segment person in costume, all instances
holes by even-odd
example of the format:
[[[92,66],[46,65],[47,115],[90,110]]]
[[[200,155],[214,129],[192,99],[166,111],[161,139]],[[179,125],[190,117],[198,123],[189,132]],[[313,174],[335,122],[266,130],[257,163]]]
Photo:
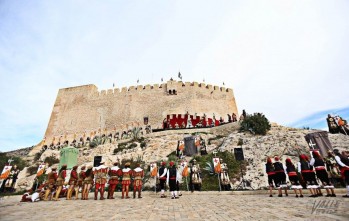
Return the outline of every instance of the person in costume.
[[[338,149],[334,149],[333,151],[335,160],[337,163],[341,172],[342,177],[344,180],[346,185],[347,193],[347,194],[342,197],[349,197],[349,161],[348,157],[345,156],[341,154],[340,153]]]
[[[219,174],[220,178],[221,187],[223,191],[229,191],[230,189],[230,180],[228,172],[228,168],[227,164],[223,162],[223,159],[220,159],[221,169],[220,176]]]
[[[56,187],[57,187],[55,196],[54,200],[57,201],[59,201],[59,197],[62,190],[63,186],[65,182],[66,174],[67,165],[65,164],[64,164],[59,171],[58,176],[56,183]]]
[[[162,162],[161,165],[161,166],[158,171],[158,174],[157,174],[160,184],[161,194],[161,198],[165,198],[166,197],[165,194],[165,186],[167,178],[167,174],[168,170],[166,167],[166,162]]]
[[[75,199],[78,199],[78,194],[80,187],[81,189],[81,199],[83,199],[84,186],[83,182],[86,177],[86,173],[85,172],[86,166],[82,166],[81,169],[81,170],[78,177],[78,184],[76,189],[74,190],[76,191],[75,194]]]
[[[303,197],[302,191],[302,187],[300,184],[300,183],[296,169],[294,165],[291,160],[292,159],[287,158],[285,162],[287,174],[291,183],[291,189],[293,189],[296,195],[296,198],[298,198],[298,196],[297,189],[300,197]]]
[[[109,186],[107,199],[114,199],[114,194],[116,187],[119,182],[119,177],[123,176],[122,175],[122,171],[121,168],[118,167],[118,162],[115,162],[108,172],[109,178],[109,182],[108,180]]]
[[[332,183],[330,182],[327,171],[326,169],[324,160],[323,160],[318,151],[313,151],[311,160],[310,161],[310,165],[313,166],[314,166],[317,178],[320,179],[321,182],[325,189],[327,193],[326,197],[336,197],[335,193],[334,192],[334,187]]]
[[[107,181],[107,177],[108,167],[104,165],[105,163],[106,162],[102,161],[99,166],[95,168],[94,172],[95,180],[95,194],[94,199],[97,200],[98,196],[98,190],[100,193],[100,200],[104,200],[105,199],[104,197],[105,185]]]
[[[311,195],[310,197],[318,197],[316,189],[318,188],[318,184],[317,183],[315,174],[313,171],[313,167],[309,165],[309,160],[307,156],[303,154],[301,154],[299,158],[300,158],[300,162],[298,162],[298,172],[301,173],[302,176],[305,182],[306,182],[307,188],[310,191]]]
[[[279,157],[277,156],[274,157],[275,162],[273,163],[275,170],[275,184],[278,189],[278,197],[282,197],[282,189],[284,189],[286,197],[287,196],[288,196],[287,190],[286,177],[285,168],[283,164],[279,161]]]
[[[182,196],[182,194],[180,190],[181,185],[183,182],[183,177],[182,172],[183,174],[183,169],[180,163],[179,165],[178,163],[177,168],[177,177],[176,188],[178,195],[178,196]]]
[[[196,164],[196,160],[194,159],[190,168],[190,186],[191,192],[194,192],[194,190],[201,191],[201,186],[202,182],[201,175],[200,176],[201,170],[199,164]]]
[[[66,199],[68,200],[72,200],[71,199],[73,192],[74,189],[77,185],[78,179],[78,175],[77,170],[78,166],[77,165],[73,167],[70,175],[69,182],[68,181],[69,185],[69,186]]]
[[[50,173],[48,173],[47,180],[45,195],[44,197],[44,201],[47,201],[49,197],[53,191],[54,190],[57,179],[58,177],[56,169],[57,171],[57,169],[58,168],[54,167],[52,168]]]
[[[268,156],[267,161],[265,165],[266,169],[266,172],[268,176],[268,181],[269,193],[270,193],[269,197],[272,197],[273,195],[272,191],[274,186],[275,178],[275,170],[274,166],[270,157],[269,158]]]
[[[144,173],[143,169],[141,168],[139,162],[138,164],[137,162],[136,167],[133,171],[133,179],[134,177],[133,186],[133,198],[137,197],[136,196],[136,192],[138,191],[138,198],[142,198],[141,195],[142,187],[143,183]]]
[[[38,190],[33,193],[33,191],[30,187],[30,189],[27,189],[27,192],[23,194],[20,202],[35,202],[40,201],[40,194],[41,190]]]
[[[174,162],[171,161],[169,164],[170,168],[168,170],[167,177],[167,181],[169,184],[171,196],[171,200],[172,199],[178,198],[177,189],[177,170],[175,165]]]
[[[91,165],[90,167],[89,165],[85,173],[85,177],[83,183],[84,187],[83,189],[82,200],[88,200],[88,195],[93,185],[94,179],[93,166]]]
[[[122,199],[127,198],[125,199],[130,198],[128,195],[129,191],[129,187],[131,183],[132,170],[130,168],[130,162],[127,162],[122,170]]]

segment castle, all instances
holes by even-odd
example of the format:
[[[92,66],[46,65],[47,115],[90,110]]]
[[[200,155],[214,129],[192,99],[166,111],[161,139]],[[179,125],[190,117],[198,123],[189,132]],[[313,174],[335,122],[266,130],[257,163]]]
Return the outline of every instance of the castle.
[[[124,131],[134,127],[143,127],[150,124],[152,129],[162,129],[165,121],[173,118],[184,119],[184,116],[191,116],[191,119],[202,118],[218,119],[222,118],[226,122],[229,114],[238,114],[238,110],[232,89],[204,84],[204,83],[176,81],[172,79],[162,84],[132,86],[128,88],[124,87],[121,90],[117,88],[99,91],[97,87],[93,84],[60,89],[57,96],[45,135],[45,144],[53,144],[65,140],[70,141],[84,137],[91,137],[97,133],[104,134],[112,134],[118,131]]]

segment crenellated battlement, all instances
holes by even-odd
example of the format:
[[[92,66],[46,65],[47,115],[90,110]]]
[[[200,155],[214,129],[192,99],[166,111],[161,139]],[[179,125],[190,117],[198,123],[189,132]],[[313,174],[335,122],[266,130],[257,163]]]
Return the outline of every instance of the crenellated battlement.
[[[137,122],[141,124],[147,119],[154,129],[161,128],[164,119],[167,115],[175,113],[187,113],[210,116],[214,115],[218,117],[227,118],[227,114],[238,113],[235,98],[232,89],[203,83],[170,80],[160,84],[149,84],[99,90],[98,87],[92,84],[60,89],[58,93],[57,97],[45,135],[47,139],[52,138],[60,134],[67,134],[77,133],[90,130],[93,128],[119,128],[131,122]]]
[[[68,93],[73,93],[76,91],[87,91],[86,95],[91,95],[95,97],[112,96],[119,96],[126,95],[131,93],[134,94],[138,92],[141,93],[162,92],[166,92],[167,87],[169,86],[169,82],[172,82],[171,87],[176,87],[178,93],[185,93],[187,89],[191,92],[196,91],[204,93],[220,93],[218,92],[227,93],[231,93],[234,91],[230,88],[221,87],[208,84],[195,82],[169,81],[167,83],[157,84],[149,85],[151,84],[144,85],[140,85],[118,88],[98,90],[98,87],[92,84],[66,88],[60,89],[61,92]]]

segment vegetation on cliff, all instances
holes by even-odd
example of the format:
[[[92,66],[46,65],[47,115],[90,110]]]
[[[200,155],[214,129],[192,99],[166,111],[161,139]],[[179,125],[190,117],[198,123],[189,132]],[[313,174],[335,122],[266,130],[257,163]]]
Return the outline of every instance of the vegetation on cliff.
[[[266,135],[266,133],[270,130],[271,126],[268,119],[266,118],[264,114],[260,113],[255,113],[252,115],[247,115],[246,117],[241,123],[240,131],[249,131],[254,134],[262,135]]]

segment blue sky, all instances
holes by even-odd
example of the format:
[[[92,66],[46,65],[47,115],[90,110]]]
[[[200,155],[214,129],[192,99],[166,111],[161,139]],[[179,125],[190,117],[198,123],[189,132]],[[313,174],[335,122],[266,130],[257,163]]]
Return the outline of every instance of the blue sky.
[[[329,110],[339,110],[349,106],[347,85],[349,78],[349,26],[348,1],[216,1],[130,1],[24,1],[2,0],[0,4],[0,107],[0,152],[33,145],[41,140],[45,132],[58,90],[62,88],[86,84],[95,84],[100,90],[112,88],[113,83],[118,87],[135,85],[138,78],[141,84],[160,83],[160,79],[175,78],[180,69],[184,81],[201,81],[220,86],[224,82],[227,87],[233,88],[239,110],[246,109],[248,113],[263,112],[271,121],[285,125],[289,125],[314,114]]]

